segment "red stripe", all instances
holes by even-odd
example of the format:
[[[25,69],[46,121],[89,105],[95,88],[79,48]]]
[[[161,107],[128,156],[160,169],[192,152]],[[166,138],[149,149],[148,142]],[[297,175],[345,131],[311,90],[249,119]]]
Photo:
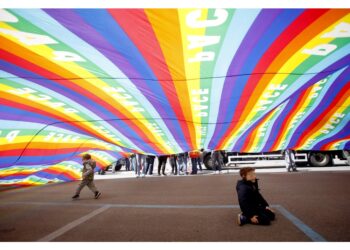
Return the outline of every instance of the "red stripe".
[[[176,90],[174,84],[163,54],[156,36],[150,23],[144,11],[144,10],[133,9],[123,10],[116,10],[110,9],[109,12],[139,50],[145,60],[150,67],[157,78],[173,110],[180,121],[184,121],[185,119],[179,100],[175,94]],[[193,148],[189,131],[188,123],[180,122],[181,127],[185,137],[187,144]]]
[[[59,176],[57,175],[62,175],[70,179],[74,179],[74,180],[78,178],[74,175],[69,174],[66,172],[64,172],[48,168],[49,169],[45,169],[41,171],[38,172],[43,172],[54,175]],[[66,169],[65,171],[67,171]]]
[[[274,151],[274,149],[278,143],[282,140],[282,134],[286,131],[291,119],[295,114],[295,113],[299,111],[300,107],[299,106],[305,102],[304,100],[306,96],[308,96],[310,92],[312,89],[313,85],[301,92],[299,97],[295,103],[289,114],[286,117],[279,131],[276,131],[277,135],[278,134],[276,138],[278,138],[273,144],[270,148],[269,151]]]
[[[344,102],[343,98],[349,95],[350,83],[349,81],[339,92],[337,96],[333,99],[332,103],[321,113],[309,127],[310,129],[305,129],[303,133],[300,136],[298,140],[295,144],[294,148],[300,147],[309,137],[311,135],[316,131],[320,129],[326,123],[322,122],[321,124],[322,120],[327,120],[334,114],[329,112],[335,108],[339,102]]]
[[[339,138],[327,143],[321,147],[321,150],[329,150],[331,146],[335,143],[336,143],[340,141],[346,140],[350,140],[350,136],[347,136],[347,137],[340,139]]]
[[[6,61],[42,76],[46,78],[52,79],[58,78],[63,80],[55,81],[55,82],[66,87],[71,90],[89,98],[93,102],[98,104],[104,107],[118,118],[124,120],[132,130],[134,130],[145,142],[149,141],[148,135],[151,133],[147,133],[141,129],[136,125],[135,125],[133,121],[127,120],[126,116],[120,112],[107,102],[94,95],[90,92],[83,88],[68,80],[64,80],[61,76],[57,75],[52,72],[48,71],[41,67],[23,59],[16,56],[3,50],[0,50],[0,58]],[[154,148],[156,152],[161,153],[162,151],[158,146],[153,144],[148,144]],[[103,140],[111,142],[107,137]],[[78,123],[70,123],[74,125]],[[62,120],[61,118],[58,120]]]
[[[264,54],[252,72],[252,74],[249,78],[244,90],[241,96],[253,96],[254,90],[261,79],[265,75],[253,75],[255,74],[265,72],[273,61],[293,39],[312,23],[321,16],[329,10],[318,9],[316,10],[307,10],[301,14],[298,18],[291,23],[269,47],[269,48]],[[217,148],[221,148],[224,141],[237,124],[232,121],[239,121],[241,116],[245,109],[244,109],[250,99],[248,98],[241,98],[237,107],[234,114],[230,127],[226,131],[224,135],[218,144]]]
[[[242,150],[244,152],[249,148],[254,141],[254,139],[258,130],[263,123],[266,122],[266,121],[268,117],[275,109],[274,109],[270,111],[265,115],[264,114],[264,118],[259,122],[248,136],[243,145]]]
[[[20,109],[20,110],[24,110],[38,114],[49,117],[55,119],[59,122],[61,122],[72,125],[74,127],[78,128],[82,130],[82,132],[86,132],[88,136],[89,135],[102,140],[107,141],[110,139],[106,138],[105,138],[101,135],[96,133],[95,134],[93,130],[90,130],[85,127],[79,124],[83,124],[81,123],[76,123],[65,120],[61,117],[53,113],[48,112],[44,110],[34,108],[30,106],[16,102],[17,101],[8,100],[0,98],[1,102],[2,105]]]
[[[78,148],[59,148],[59,144],[56,144],[58,148],[54,149],[50,149],[32,148],[27,148],[22,156],[23,157],[34,157],[55,156],[62,154],[72,153],[76,152],[75,156],[81,153],[92,149],[101,149],[101,148],[94,146],[96,147],[83,147],[76,149]],[[18,155],[22,154],[23,148],[18,149],[4,150],[0,151],[2,155],[1,157],[20,156]]]

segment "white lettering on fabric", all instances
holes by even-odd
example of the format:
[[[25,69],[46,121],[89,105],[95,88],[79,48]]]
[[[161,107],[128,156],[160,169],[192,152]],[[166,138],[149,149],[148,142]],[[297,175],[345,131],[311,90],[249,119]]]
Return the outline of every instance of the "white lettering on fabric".
[[[74,53],[66,51],[54,51],[53,53],[54,57],[53,59],[57,61],[71,62],[84,62],[85,60],[80,56]]]
[[[49,132],[49,133],[43,140],[47,142],[51,141],[54,142],[60,142],[58,141],[67,142],[75,142],[80,138],[79,136],[75,136],[67,134],[53,132]]]
[[[321,56],[325,56],[332,52],[333,51],[337,48],[337,46],[332,44],[321,44],[316,46],[311,49],[304,49],[302,52],[305,54]]]
[[[10,35],[16,38],[21,42],[29,46],[38,45],[53,44],[57,44],[57,42],[49,36],[36,34],[32,33],[24,32],[16,30],[12,30],[3,28],[0,28],[0,33],[7,34],[5,35]]]
[[[186,23],[189,28],[198,29],[198,28],[215,27],[222,25],[228,18],[228,14],[227,10],[223,9],[216,9],[214,13],[214,19],[200,20],[199,19],[202,15],[202,9],[198,9],[188,13],[186,17]],[[214,35],[210,36],[202,35],[204,36],[192,35],[188,35],[187,37],[188,43],[189,41],[188,49],[193,49],[202,48],[216,44],[220,42],[221,36],[216,36]],[[194,55],[194,57],[189,58],[188,63],[205,62],[213,61],[215,57],[215,52],[211,51],[200,51]]]
[[[189,58],[188,62],[192,63],[195,62],[209,61],[213,61],[215,57],[215,53],[210,51],[206,51],[204,52],[200,52],[195,55],[195,57],[191,58]]]
[[[324,38],[341,38],[350,37],[350,24],[345,22],[342,22],[336,26],[332,31],[325,34],[320,37]]]
[[[147,128],[149,128],[152,132],[157,134],[161,136],[165,135],[164,134],[160,127],[159,127],[157,123],[149,123],[148,125],[147,123]]]
[[[333,126],[339,124],[345,116],[345,114],[339,113],[335,113],[326,124],[322,127],[321,132],[321,133],[326,134],[328,134],[332,132],[336,127],[337,126]]]
[[[324,79],[323,79],[316,83],[314,88],[313,88],[311,93],[309,97],[307,98],[312,99],[317,98],[319,95],[320,90],[322,90],[324,86],[324,84],[329,80],[326,78]]]
[[[267,110],[270,104],[272,104],[275,100],[288,86],[287,84],[270,84],[268,87],[267,92],[263,94],[262,99],[257,102],[257,106],[255,109],[256,112],[261,111]]]
[[[20,132],[20,130],[15,130],[10,132],[6,135],[5,139],[6,138],[8,142],[13,142]]]
[[[208,95],[209,93],[209,89],[195,89],[197,90],[192,90],[191,95],[192,93],[193,108],[194,111],[198,111],[200,112],[195,112],[195,116],[200,117],[207,117],[208,115],[208,105],[204,105],[207,104],[208,104],[209,99]]]
[[[219,43],[220,39],[220,36],[198,36],[189,35],[187,38],[189,42],[188,49],[193,49],[208,46],[213,45]]]
[[[319,37],[328,39],[331,38],[343,38],[350,37],[350,24],[345,22],[342,22],[335,26],[333,30],[322,35]],[[325,56],[334,51],[338,47],[334,44],[320,44],[316,46],[315,47],[302,50],[302,53],[312,55],[321,56]]]
[[[22,96],[25,98],[50,107],[55,108],[62,107],[66,106],[66,104],[61,102],[55,102],[50,100],[54,99],[50,96],[39,92],[30,88],[25,87],[23,88],[17,88],[8,90],[7,92],[17,95]],[[64,113],[78,113],[79,111],[73,108],[68,107],[63,109]]]
[[[228,14],[227,10],[223,9],[216,9],[214,13],[214,15],[215,19],[207,20],[199,20],[199,19],[202,15],[202,11],[200,8],[189,13],[186,17],[186,22],[189,27],[194,28],[195,28],[216,27],[222,24],[227,20]]]
[[[133,112],[145,112],[145,111],[137,101],[131,95],[126,93],[126,90],[121,87],[115,87],[105,86],[107,87],[103,87],[103,90],[110,95],[115,99],[119,101],[122,105],[128,107],[129,109],[130,105],[132,107],[130,111]]]
[[[113,138],[113,140],[121,141],[120,140],[120,139],[115,136],[117,135],[115,135],[109,131],[109,130],[104,127],[100,125],[99,126],[95,125],[91,126],[98,132],[106,137],[110,139]]]
[[[6,10],[4,9],[0,9],[0,22],[4,22],[17,23],[18,21],[17,17],[12,14]]]

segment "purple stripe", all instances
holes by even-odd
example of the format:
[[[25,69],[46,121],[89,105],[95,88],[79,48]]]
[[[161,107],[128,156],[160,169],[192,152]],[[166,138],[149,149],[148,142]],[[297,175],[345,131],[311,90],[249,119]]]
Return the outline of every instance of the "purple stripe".
[[[339,92],[340,89],[349,81],[350,73],[350,67],[342,73],[334,82],[332,85],[334,87],[330,89],[323,98],[321,103],[320,104],[312,113],[308,118],[302,122],[294,133],[296,135],[302,135],[305,130],[305,128],[309,128],[310,126],[329,105],[334,99]],[[325,73],[320,73],[312,79],[306,84],[305,85],[309,86],[311,82],[312,83],[318,82],[320,80],[326,77],[327,76],[323,74]],[[293,136],[290,142],[289,146],[291,147],[295,147],[295,146],[299,140],[299,136]]]
[[[45,11],[72,32],[92,46],[114,64],[129,78],[138,78],[131,80],[149,102],[154,106],[156,111],[161,115],[159,116],[170,118],[169,120],[163,120],[163,121],[177,141],[185,141],[179,122],[177,121],[174,113],[168,101],[165,97],[164,91],[162,96],[154,95],[155,90],[151,88],[135,68],[129,62],[132,58],[128,55],[128,51],[119,52],[110,42],[93,27],[86,23],[84,19],[72,10],[64,10],[50,9]],[[161,89],[159,83],[156,81],[152,81],[153,88]],[[185,148],[189,148],[189,145],[181,145]],[[116,22],[115,26],[119,26]],[[118,37],[114,38],[118,40]],[[181,143],[179,143],[180,147]]]
[[[245,62],[254,48],[262,38],[263,35],[273,22],[278,15],[283,11],[281,10],[270,10],[268,11],[262,11],[258,16],[251,27],[246,35],[232,61],[227,73],[228,76],[233,75],[242,74],[241,70]],[[237,80],[240,78],[234,78],[232,79],[228,77],[225,80],[220,106],[220,112],[218,118],[218,122],[232,120],[226,116],[228,105],[227,99],[229,101],[233,93],[237,96],[241,96],[240,95],[244,89],[244,86],[237,86]],[[248,71],[243,73],[249,73]],[[244,81],[245,83],[248,81]]]
[[[315,150],[321,150],[323,146],[324,146],[329,143],[336,140],[341,140],[339,139],[345,138],[349,136],[350,126],[350,121],[347,122],[347,123],[342,130],[341,130],[336,134],[332,136],[329,138],[322,140],[316,144],[313,148]]]
[[[242,69],[255,47],[259,42],[264,34],[269,28],[273,22],[282,11],[283,10],[269,10],[260,12],[260,13],[249,30],[242,42],[231,63],[227,73],[228,76],[241,74]],[[236,123],[232,120],[235,112],[237,112],[236,108],[239,102],[243,98],[241,95],[247,82],[248,82],[250,76],[226,77],[220,101],[219,113],[217,121],[218,123],[231,121],[231,123]],[[217,124],[212,138],[209,144],[209,148],[215,149],[218,143],[231,124],[229,123],[225,123],[223,124]],[[247,102],[250,97],[246,97]],[[246,74],[250,72],[242,72]],[[229,113],[228,109],[232,110]]]

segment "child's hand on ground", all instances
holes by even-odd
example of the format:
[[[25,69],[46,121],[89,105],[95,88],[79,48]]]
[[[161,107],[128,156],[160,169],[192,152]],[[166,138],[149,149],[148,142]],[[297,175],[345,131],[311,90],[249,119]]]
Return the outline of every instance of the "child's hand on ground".
[[[254,216],[250,219],[253,224],[258,224],[259,223],[258,218],[258,216],[256,215]]]

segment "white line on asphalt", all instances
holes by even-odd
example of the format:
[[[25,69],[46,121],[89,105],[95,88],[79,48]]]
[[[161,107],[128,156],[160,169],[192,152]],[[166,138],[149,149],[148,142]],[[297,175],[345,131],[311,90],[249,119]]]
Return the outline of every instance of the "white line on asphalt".
[[[111,207],[107,205],[106,205],[78,219],[68,224],[57,230],[42,238],[37,241],[40,242],[48,242],[53,240],[69,231],[79,225],[87,221],[97,215],[105,211]]]
[[[80,203],[79,201],[69,202],[41,202],[19,201],[11,201],[9,202],[0,202],[0,206],[17,205],[23,205],[54,206],[84,206],[91,207],[100,206],[114,208],[163,208],[176,209],[180,208],[181,209],[186,208],[193,209],[191,208],[206,209],[212,209],[235,208],[239,208],[239,205],[185,205],[153,204],[112,204],[100,203],[96,204],[90,203]]]
[[[37,241],[44,242],[51,241],[56,238],[62,235],[75,227],[85,222],[95,216],[105,211],[110,208],[133,208],[156,209],[212,209],[226,209],[239,208],[239,205],[188,205],[146,204],[92,204],[80,203],[76,202],[72,203],[62,202],[64,203],[54,202],[18,202],[0,202],[0,206],[13,205],[19,204],[36,205],[44,205],[65,206],[69,205],[76,206],[103,206],[96,210],[95,210],[87,215],[80,218],[72,222],[50,234]],[[319,234],[282,206],[280,205],[273,205],[270,207],[276,208],[280,213],[297,227],[301,231],[313,241],[321,242],[327,240]]]

